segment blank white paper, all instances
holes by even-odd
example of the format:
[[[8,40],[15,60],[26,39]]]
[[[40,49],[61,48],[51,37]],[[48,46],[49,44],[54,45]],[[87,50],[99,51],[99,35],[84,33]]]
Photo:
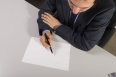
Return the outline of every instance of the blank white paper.
[[[46,48],[42,46],[41,41],[40,43],[39,38],[32,37],[27,48],[23,58],[22,61],[23,62],[33,64],[47,67],[51,67],[52,68],[64,70],[68,71],[69,70],[69,66],[70,52],[70,46],[71,48],[70,44],[69,44],[58,42],[53,41],[52,45],[53,55],[50,50],[51,49],[46,49]]]

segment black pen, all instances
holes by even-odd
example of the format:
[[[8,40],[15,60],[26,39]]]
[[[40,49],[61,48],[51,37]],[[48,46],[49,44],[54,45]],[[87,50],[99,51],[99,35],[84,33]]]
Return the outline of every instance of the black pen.
[[[45,32],[45,37],[47,41],[47,44],[50,45],[51,54],[52,53],[53,53],[49,40],[47,39],[49,39],[46,33]]]

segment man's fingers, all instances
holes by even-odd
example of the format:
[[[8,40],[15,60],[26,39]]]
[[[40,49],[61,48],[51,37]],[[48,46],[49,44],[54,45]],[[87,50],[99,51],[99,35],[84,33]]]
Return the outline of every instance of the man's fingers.
[[[52,36],[50,32],[46,32],[47,35],[49,39],[48,41],[50,42],[50,45],[52,45],[52,40],[53,42]]]
[[[50,25],[49,21],[50,23],[50,18],[48,17],[46,17],[42,16],[44,17],[40,17],[44,20],[42,21],[48,25]]]
[[[50,45],[48,44],[44,34],[40,37],[40,41],[45,48],[51,47],[49,46],[52,45],[52,36],[50,32],[46,32],[47,35],[49,39],[48,40],[50,43]]]
[[[48,16],[44,14],[42,14],[41,18],[46,20],[50,20],[52,19]]]
[[[47,44],[48,43],[44,41],[42,42],[44,47],[51,47]]]
[[[51,34],[49,36],[48,34],[50,45],[52,45],[52,41],[53,41]]]
[[[49,39],[50,45],[52,45],[52,39]]]
[[[54,17],[50,14],[46,12],[43,13],[51,18],[52,18]]]
[[[52,40],[52,36],[50,32],[45,33],[47,34],[48,38]]]
[[[49,21],[44,20],[42,21],[48,25],[50,25]]]
[[[45,36],[41,36],[40,40],[43,46],[47,48],[48,47],[50,47],[46,42],[45,38],[43,37]]]

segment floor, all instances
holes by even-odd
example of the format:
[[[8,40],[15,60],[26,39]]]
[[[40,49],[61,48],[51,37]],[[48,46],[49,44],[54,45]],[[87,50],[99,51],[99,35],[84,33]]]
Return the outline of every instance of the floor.
[[[116,32],[115,32],[111,39],[109,41],[104,48],[106,50],[112,54],[116,56],[116,44],[115,46],[116,42]]]
[[[106,50],[112,54],[116,56],[116,44],[115,46],[116,42],[116,32],[115,32],[111,39],[109,41],[104,48]],[[40,7],[45,0],[25,0],[28,2],[38,8]]]

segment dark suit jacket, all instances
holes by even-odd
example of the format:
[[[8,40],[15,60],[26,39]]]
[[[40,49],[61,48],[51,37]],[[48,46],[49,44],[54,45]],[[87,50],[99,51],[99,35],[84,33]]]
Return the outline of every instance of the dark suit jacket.
[[[85,51],[87,51],[93,48],[98,42],[104,33],[105,30],[115,10],[115,5],[113,1],[114,0],[102,0],[97,4],[96,4],[88,10],[82,13],[80,13],[78,18],[74,26],[74,29],[71,29],[68,27],[70,7],[69,6],[67,0],[46,0],[41,7],[39,13],[38,12],[39,16],[39,17],[37,21],[39,26],[39,31],[40,35],[42,35],[42,31],[47,29],[48,30],[52,31],[52,30],[49,26],[44,23],[43,22],[41,18],[41,14],[44,14],[42,13],[47,12],[53,15],[56,11],[57,19],[63,24],[57,28],[55,34],[56,34],[62,38],[67,41],[75,47]]]

